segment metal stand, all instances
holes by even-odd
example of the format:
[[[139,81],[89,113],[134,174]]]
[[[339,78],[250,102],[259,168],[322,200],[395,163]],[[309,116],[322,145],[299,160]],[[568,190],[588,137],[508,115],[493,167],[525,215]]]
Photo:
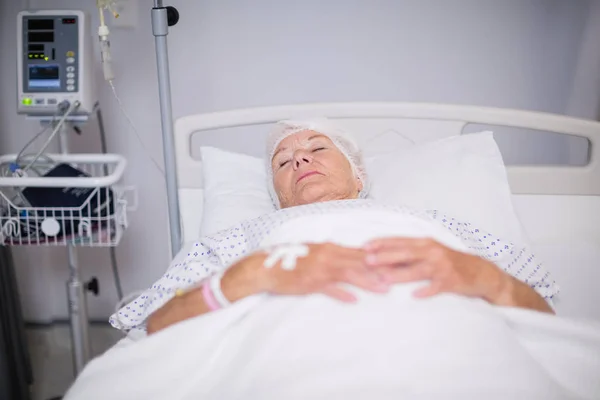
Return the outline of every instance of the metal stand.
[[[90,358],[89,322],[87,309],[86,292],[90,283],[82,283],[76,248],[71,244],[67,244],[69,274],[69,278],[66,283],[72,346],[73,364],[75,376],[77,376],[84,368]],[[58,139],[58,149],[60,154],[68,154],[69,150],[68,141],[68,129],[70,126],[68,121],[79,122],[87,122],[88,116],[70,116],[61,127]],[[41,124],[48,123],[55,129],[57,122],[54,118],[50,119],[46,117],[32,117],[39,120]]]
[[[73,344],[73,356],[74,370],[76,377],[83,370],[90,358],[89,326],[85,288],[85,284],[81,280],[76,251],[75,246],[69,245],[68,250],[69,279],[67,282],[67,291],[72,344]]]
[[[76,377],[83,369],[90,358],[89,324],[88,319],[85,284],[81,281],[81,277],[77,257],[77,253],[75,248],[72,244],[68,244],[68,255],[69,279],[67,282],[67,293],[71,334],[73,349],[73,361]],[[62,125],[59,135],[59,152],[62,154],[68,154],[68,138],[67,123]]]
[[[163,0],[154,0],[154,7],[151,12],[152,24],[152,29],[155,41],[160,103],[163,145],[169,216],[171,251],[173,257],[177,254],[181,246],[180,218],[175,158],[173,131],[173,123],[171,103],[171,94],[167,42],[168,27],[178,23],[178,12],[172,7],[163,7]]]
[[[93,243],[89,241],[68,241],[58,244],[67,246],[69,277],[66,283],[69,314],[74,372],[76,376],[84,369],[91,356],[87,302],[87,292],[89,291],[96,295],[100,294],[97,277],[82,283],[76,248],[79,245],[92,244],[111,247],[111,259],[117,292],[121,300],[122,292],[118,275],[116,257],[114,249],[126,223],[121,219],[124,215],[126,202],[122,193],[111,192],[114,214],[109,217],[106,224],[113,227],[108,229],[108,236],[105,240],[99,239]],[[92,114],[69,116],[61,125],[58,132],[58,146],[61,157],[57,156],[56,162],[70,163],[74,161],[83,173],[92,176],[101,176],[109,180],[104,184],[108,199],[108,187],[118,184],[122,177],[126,163],[123,157],[101,157],[91,154],[89,159],[80,155],[69,155],[68,137],[71,128],[79,133],[78,125],[88,121]],[[79,227],[84,223],[84,219],[89,222],[92,214],[81,213],[80,208],[75,217],[72,209],[66,207],[58,211],[62,216],[62,224],[71,223],[71,233],[75,232],[72,219],[80,218]],[[106,141],[102,118],[98,105],[96,105],[97,114],[101,137],[103,154],[107,156]],[[54,134],[59,123],[54,117],[44,116],[28,117],[37,120],[43,125],[47,124],[52,126]],[[45,208],[28,207],[14,208],[20,212],[31,213],[38,216],[41,211],[44,218],[47,216]],[[58,187],[82,188],[89,190],[89,182],[80,186],[75,182],[64,183],[60,181]],[[29,241],[31,245],[42,243],[37,235],[33,242]],[[85,239],[91,240],[93,235],[89,231]],[[104,176],[98,169],[99,164],[103,166]],[[111,233],[115,235],[116,241],[111,240]],[[35,185],[31,184],[39,188],[45,185]],[[52,179],[69,179],[67,178],[47,178]],[[56,180],[48,183],[57,184]],[[55,211],[51,211],[52,219]],[[79,236],[85,235],[80,232]]]

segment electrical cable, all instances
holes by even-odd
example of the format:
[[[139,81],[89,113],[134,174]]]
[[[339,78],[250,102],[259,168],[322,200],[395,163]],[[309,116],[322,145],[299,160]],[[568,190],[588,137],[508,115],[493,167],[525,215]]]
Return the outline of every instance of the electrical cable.
[[[56,135],[60,130],[66,121],[69,115],[80,105],[79,101],[74,101],[69,107],[56,125],[49,137],[40,149],[29,163],[25,167],[20,169],[24,172],[27,172],[35,163],[38,159],[44,152]]]
[[[49,124],[36,134],[26,143],[17,155],[14,163],[0,165],[0,175],[4,177],[24,175],[20,170],[21,167],[25,159],[32,158],[30,154],[24,155],[25,150],[30,146],[50,128],[54,123],[60,111],[60,108],[53,116]],[[33,165],[29,168],[34,171],[39,176],[41,176],[48,171],[42,172],[39,165]],[[51,166],[55,162],[49,157],[43,154],[38,157],[45,159]]]
[[[22,156],[26,149],[42,135],[48,130],[50,126],[52,126],[58,113],[56,113],[52,118],[51,122],[44,128],[36,134],[34,136],[32,139],[30,139],[20,151],[17,156],[15,162],[17,165],[21,165],[20,162]]]
[[[54,160],[43,153],[56,133],[60,129],[66,118],[79,104],[75,104],[70,107],[64,105],[58,109],[47,126],[33,136],[23,147],[18,154],[14,162],[0,165],[0,176],[5,177],[20,177],[29,176],[32,172],[38,176],[42,176],[48,172],[55,164]],[[2,217],[11,218],[23,217],[19,213],[13,212],[13,208],[28,207],[29,205],[19,188],[11,188],[8,192],[2,189],[2,195],[7,203],[1,207]],[[64,118],[56,125],[55,130],[39,152],[35,154],[24,154],[27,149],[53,125],[61,109],[66,110]],[[37,221],[21,218],[20,223],[28,232],[37,231],[38,226]],[[27,164],[25,168],[22,168],[23,164]],[[38,162],[42,159],[42,163]]]
[[[6,177],[22,177],[29,176],[32,172],[39,177],[45,175],[55,164],[54,160],[44,154],[51,141],[62,128],[68,117],[74,110],[78,108],[80,103],[77,101],[69,105],[65,102],[60,104],[57,111],[53,116],[49,124],[28,141],[18,154],[14,162],[12,163],[0,165],[0,175]],[[3,191],[2,196],[7,204],[2,206],[2,217],[9,219],[18,218],[18,228],[21,233],[24,228],[26,236],[34,235],[38,238],[40,230],[37,218],[28,218],[28,213],[19,212],[18,209],[31,206],[30,205],[20,189],[15,187],[10,189],[11,194]],[[40,137],[47,131],[50,126],[54,126],[53,131],[37,153],[33,154],[24,154],[27,149]],[[64,113],[59,122],[55,124],[56,117],[62,110]],[[4,241],[4,226],[2,226],[2,236]],[[19,237],[24,235],[19,232]],[[26,164],[24,168],[22,164]]]

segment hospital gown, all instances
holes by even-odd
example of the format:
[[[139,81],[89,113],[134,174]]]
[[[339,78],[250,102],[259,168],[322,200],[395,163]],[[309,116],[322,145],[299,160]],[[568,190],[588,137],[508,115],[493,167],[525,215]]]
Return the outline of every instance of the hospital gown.
[[[163,276],[149,289],[111,316],[109,320],[112,326],[127,331],[134,329],[145,330],[145,323],[148,316],[163,305],[173,296],[176,289],[189,287],[218,272],[222,271],[239,259],[259,249],[261,243],[271,231],[294,218],[357,209],[377,209],[409,214],[443,226],[456,236],[475,254],[494,263],[511,275],[528,284],[547,300],[558,294],[559,288],[548,272],[525,245],[512,243],[500,238],[468,222],[460,221],[437,210],[423,211],[402,207],[378,204],[372,200],[359,199],[324,202],[283,209],[237,224],[231,228],[203,238],[189,245],[171,264]]]

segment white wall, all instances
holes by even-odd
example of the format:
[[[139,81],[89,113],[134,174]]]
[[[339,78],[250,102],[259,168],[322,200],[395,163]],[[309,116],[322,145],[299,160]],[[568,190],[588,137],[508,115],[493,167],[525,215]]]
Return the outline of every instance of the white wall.
[[[592,1],[589,7],[584,30],[579,46],[577,59],[565,113],[573,116],[596,119],[600,118],[600,1]],[[584,159],[587,155],[588,150],[585,141],[570,141],[569,146],[569,159]]]
[[[169,42],[175,116],[239,107],[320,101],[424,101],[462,103],[537,110],[597,117],[586,105],[577,105],[581,96],[598,102],[600,94],[577,92],[576,87],[585,87],[598,59],[586,55],[590,46],[583,44],[592,23],[588,16],[592,1],[522,0],[399,1],[319,0],[289,1],[273,0],[215,1],[172,0],[181,13],[181,22],[170,31]],[[165,190],[162,178],[136,140],[98,73],[99,97],[105,114],[110,151],[125,154],[130,162],[126,181],[137,184],[141,201],[139,211],[131,216],[131,226],[117,251],[125,292],[144,288],[161,275],[169,260]],[[118,91],[151,156],[163,163],[153,44],[149,15],[152,2],[139,0],[139,23],[136,29],[112,29],[112,45]],[[66,317],[64,250],[27,248],[14,250],[26,317],[35,321]],[[14,48],[16,11],[26,6],[14,0],[0,3],[2,50],[0,84],[0,152],[16,152],[37,129],[37,125],[15,114],[15,73]],[[101,279],[102,297],[89,297],[90,315],[102,319],[110,313],[116,300],[106,251],[84,249],[79,252],[85,276],[96,275]],[[570,156],[568,143],[562,139],[545,140],[541,153],[539,138],[525,139],[505,134],[499,141],[507,161],[521,161],[538,149],[535,161],[566,162]],[[30,0],[30,7],[85,7],[97,22],[92,0]],[[81,138],[73,138],[72,148],[87,151],[98,151],[97,128],[88,127]]]

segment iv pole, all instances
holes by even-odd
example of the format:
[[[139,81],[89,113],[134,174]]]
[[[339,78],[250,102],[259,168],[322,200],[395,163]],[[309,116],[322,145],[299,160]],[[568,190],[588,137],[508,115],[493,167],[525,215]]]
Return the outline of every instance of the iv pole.
[[[163,0],[154,0],[154,6],[151,11],[152,29],[155,40],[155,46],[157,65],[163,144],[163,154],[164,158],[169,216],[171,251],[172,258],[179,252],[181,245],[180,219],[178,195],[173,132],[173,122],[171,100],[171,94],[167,42],[168,27],[176,24],[180,18],[176,8],[169,6],[163,6]]]

